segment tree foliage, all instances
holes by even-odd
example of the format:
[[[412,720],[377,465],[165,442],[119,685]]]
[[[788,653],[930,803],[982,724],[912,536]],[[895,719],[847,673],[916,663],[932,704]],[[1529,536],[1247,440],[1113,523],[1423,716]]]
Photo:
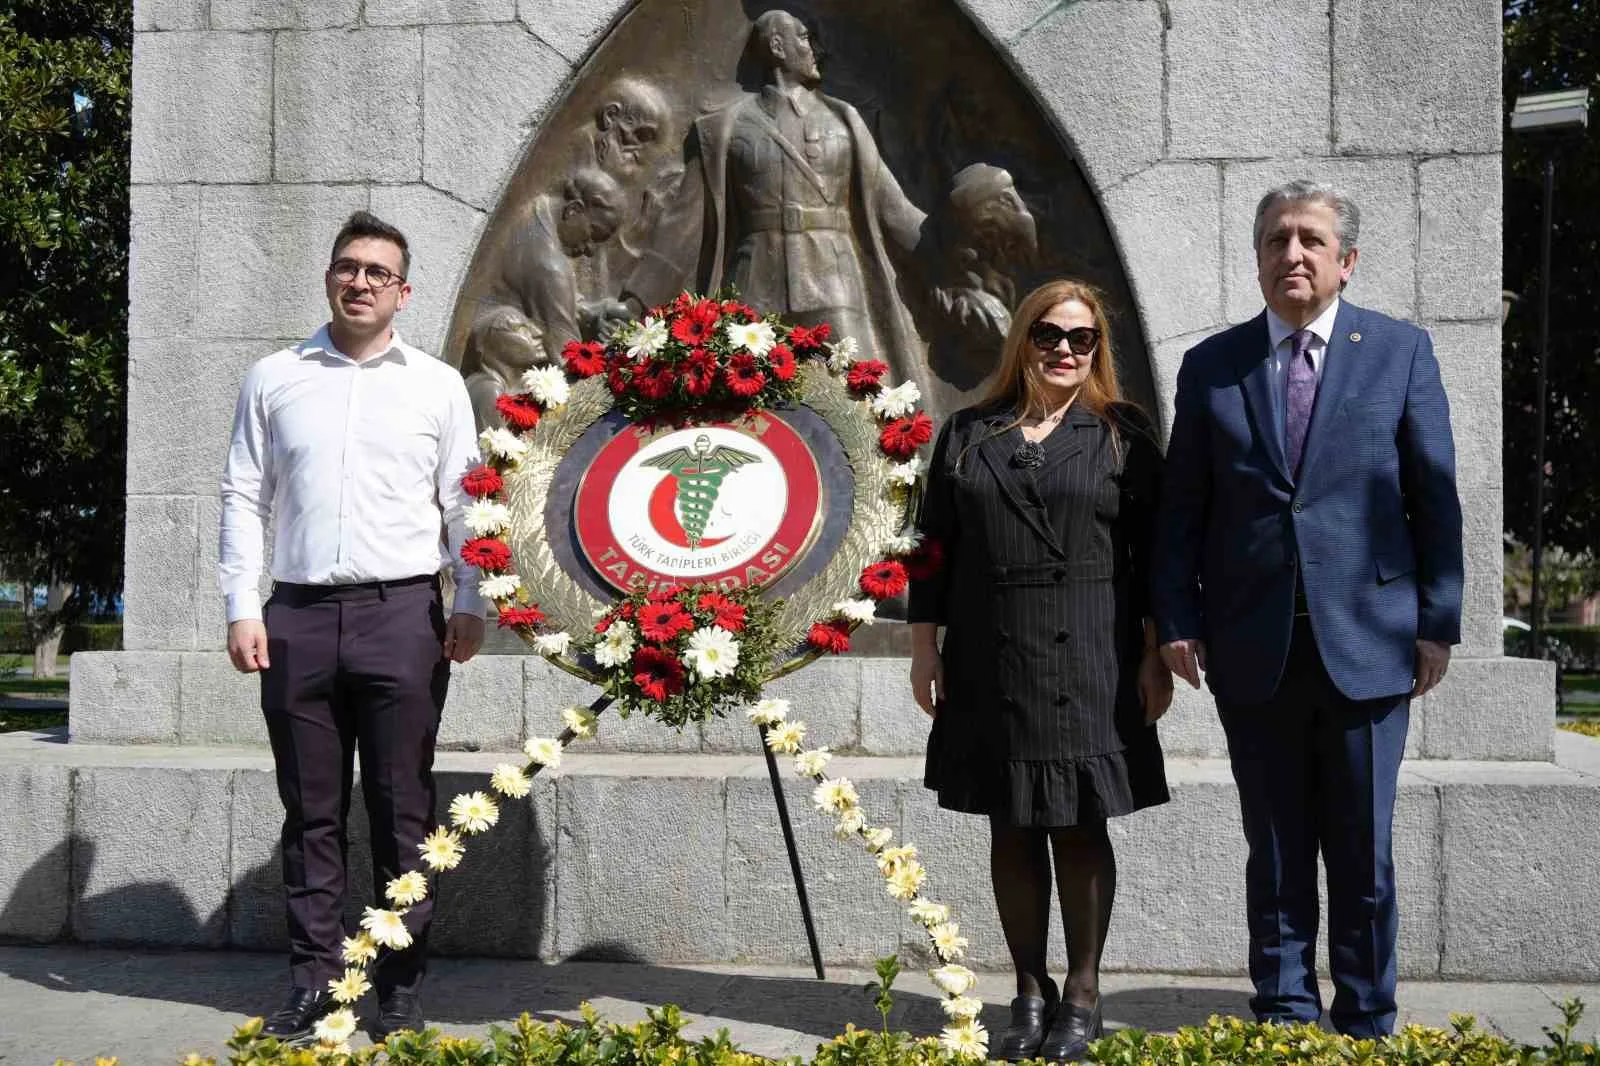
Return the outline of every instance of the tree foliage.
[[[1544,541],[1575,556],[1600,552],[1600,467],[1595,451],[1600,432],[1600,248],[1600,0],[1520,0],[1505,6],[1503,91],[1507,111],[1521,94],[1588,87],[1595,98],[1590,130],[1582,136],[1549,141],[1507,133],[1504,150],[1504,285],[1520,296],[1505,326],[1503,353],[1505,522],[1507,532],[1525,544],[1531,540],[1533,520],[1536,382],[1539,334],[1544,163],[1552,152],[1557,162],[1550,290],[1550,338]]]
[[[0,8],[0,571],[25,584],[74,586],[70,599],[41,624],[51,629],[84,613],[91,601],[120,591],[123,556],[127,276],[131,18],[130,0],[14,0]]]

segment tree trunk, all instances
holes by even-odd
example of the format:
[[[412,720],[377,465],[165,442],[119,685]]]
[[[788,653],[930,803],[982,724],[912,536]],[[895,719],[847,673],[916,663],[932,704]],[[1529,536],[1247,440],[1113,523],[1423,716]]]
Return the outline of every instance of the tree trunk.
[[[63,633],[63,628],[59,620],[59,612],[74,589],[72,584],[54,581],[47,588],[45,612],[48,628],[39,630],[35,638],[33,662],[33,675],[36,679],[55,678],[58,674],[57,654]]]

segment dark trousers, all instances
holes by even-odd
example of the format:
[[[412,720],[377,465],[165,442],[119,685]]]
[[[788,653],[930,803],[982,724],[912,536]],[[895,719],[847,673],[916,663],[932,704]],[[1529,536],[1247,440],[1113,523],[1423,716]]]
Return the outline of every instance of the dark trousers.
[[[1248,845],[1246,880],[1251,976],[1257,990],[1250,1006],[1262,1020],[1316,1021],[1323,1010],[1314,967],[1319,915],[1317,856],[1321,852],[1327,875],[1330,973],[1335,990],[1329,1019],[1338,1031],[1366,1037],[1392,1032],[1395,1016],[1397,916],[1391,834],[1397,782],[1409,720],[1408,695],[1356,702],[1343,696],[1330,679],[1316,650],[1308,619],[1298,617],[1284,676],[1271,700],[1258,705],[1220,707]]]
[[[347,886],[347,823],[355,756],[359,752],[362,787],[370,823],[375,906],[389,908],[383,891],[389,879],[422,866],[418,846],[435,825],[434,746],[449,678],[449,663],[440,656],[445,623],[436,577],[378,584],[334,586],[278,585],[264,609],[271,667],[262,673],[262,705],[270,738],[285,817],[281,838],[293,985],[320,989],[343,972],[341,953]],[[405,921],[416,942],[402,953],[383,952],[375,976],[379,995],[418,989],[425,969],[427,932],[433,906],[432,896],[412,908]]]

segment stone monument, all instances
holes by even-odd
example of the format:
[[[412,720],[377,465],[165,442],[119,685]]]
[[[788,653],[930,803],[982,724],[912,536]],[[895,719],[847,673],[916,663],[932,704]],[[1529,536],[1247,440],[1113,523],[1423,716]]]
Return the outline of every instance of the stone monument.
[[[759,265],[791,244],[849,259],[836,276],[863,279],[862,334],[922,375],[946,411],[981,385],[986,348],[1018,292],[1053,272],[1090,277],[1121,307],[1115,338],[1129,390],[1164,418],[1182,352],[1215,329],[1257,313],[1249,216],[1262,189],[1296,175],[1338,182],[1363,206],[1363,256],[1349,298],[1431,329],[1452,403],[1467,529],[1466,637],[1446,682],[1415,709],[1395,828],[1408,977],[1599,980],[1600,763],[1581,739],[1554,735],[1550,668],[1500,657],[1501,487],[1499,359],[1500,21],[1492,4],[1422,0],[895,0],[764,5],[736,0],[329,0],[315,5],[237,0],[139,0],[136,8],[125,651],[74,656],[70,744],[8,736],[0,749],[0,938],[273,948],[282,938],[274,848],[279,813],[253,682],[230,671],[215,577],[218,482],[238,380],[250,362],[316,329],[328,238],[357,207],[396,221],[414,241],[416,300],[401,319],[406,338],[475,373],[503,375],[632,314],[653,266],[695,284],[766,285],[796,313],[811,296]],[[769,903],[789,882],[750,728],[730,721],[678,734],[632,720],[603,722],[594,755],[575,754],[443,886],[434,941],[439,952],[720,961],[803,962],[799,924],[776,929]],[[1184,697],[1162,723],[1175,802],[1117,823],[1123,892],[1108,966],[1237,974],[1244,968],[1243,843],[1222,737],[1207,697]],[[975,829],[937,809],[919,784],[925,723],[911,702],[902,661],[842,656],[780,684],[875,809],[898,811],[898,834],[919,842],[981,965],[1007,964],[983,872],[965,863]],[[442,730],[441,793],[448,796],[589,693],[536,658],[484,655],[456,672]],[[915,942],[870,871],[835,865],[812,889],[825,958],[859,963]],[[778,130],[820,182],[815,183],[751,110],[783,72],[809,94]],[[877,284],[867,177],[873,178],[888,287]],[[383,85],[381,106],[353,108],[333,84]],[[835,846],[800,821],[802,856]],[[719,195],[720,209],[684,216],[689,198]],[[773,166],[802,184],[769,188]]]

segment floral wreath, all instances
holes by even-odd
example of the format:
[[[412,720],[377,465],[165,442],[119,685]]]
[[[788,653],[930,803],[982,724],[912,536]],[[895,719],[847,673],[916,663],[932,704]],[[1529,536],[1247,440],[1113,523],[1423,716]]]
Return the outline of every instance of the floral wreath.
[[[795,772],[814,781],[813,806],[834,820],[835,836],[863,844],[885,879],[887,891],[924,930],[940,966],[930,971],[949,1021],[939,1041],[955,1054],[983,1058],[988,1047],[974,973],[960,962],[968,943],[948,907],[923,895],[926,873],[914,844],[894,844],[891,828],[871,825],[852,781],[825,773],[832,754],[826,746],[805,747],[806,723],[792,717],[788,700],[760,698],[763,685],[820,657],[849,650],[851,633],[875,619],[877,602],[894,597],[941,566],[940,545],[923,539],[906,521],[927,464],[919,452],[934,434],[915,382],[888,386],[885,362],[861,358],[854,338],[832,339],[829,325],[792,326],[732,299],[684,294],[618,330],[609,344],[571,341],[555,364],[526,371],[520,392],[502,394],[495,404],[505,424],[480,434],[485,461],[461,479],[470,498],[462,558],[482,572],[479,590],[498,608],[498,621],[559,667],[605,688],[591,707],[566,707],[561,734],[527,740],[524,763],[496,766],[487,790],[461,793],[449,805],[450,826],[439,826],[419,847],[423,863],[437,875],[459,865],[467,837],[488,831],[498,822],[498,799],[526,798],[540,769],[558,767],[568,743],[595,735],[599,713],[612,702],[678,727],[744,707],[772,753],[792,756]],[[845,538],[823,571],[787,600],[764,599],[760,585],[727,590],[707,584],[639,586],[605,604],[567,577],[549,545],[543,516],[557,465],[579,436],[614,408],[636,424],[676,426],[711,420],[734,421],[798,402],[818,413],[840,439],[855,476],[855,502]],[[329,987],[342,1007],[317,1024],[321,1047],[340,1050],[356,1027],[351,1005],[371,987],[365,971],[382,950],[404,950],[412,941],[403,916],[430,892],[426,874],[412,870],[388,882],[388,908],[367,907],[358,933],[342,945],[347,971]]]

